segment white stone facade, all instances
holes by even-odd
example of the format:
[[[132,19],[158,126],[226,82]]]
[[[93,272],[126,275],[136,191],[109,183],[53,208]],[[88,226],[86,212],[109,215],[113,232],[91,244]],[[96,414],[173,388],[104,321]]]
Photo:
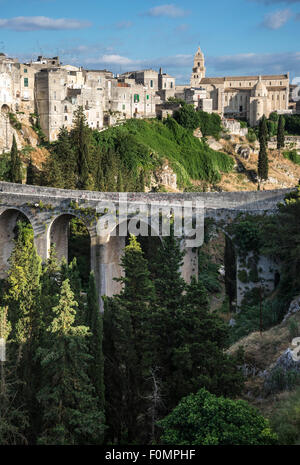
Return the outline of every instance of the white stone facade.
[[[210,78],[206,77],[206,72],[204,56],[199,47],[194,58],[194,64],[190,82],[190,88],[204,88],[207,94],[207,98],[212,100],[212,111],[216,112],[223,116],[235,118],[243,118],[248,120],[251,126],[255,126],[264,114],[267,118],[272,111],[287,112],[289,108],[289,74],[257,76],[239,76],[217,77]],[[178,87],[175,91],[179,91]]]

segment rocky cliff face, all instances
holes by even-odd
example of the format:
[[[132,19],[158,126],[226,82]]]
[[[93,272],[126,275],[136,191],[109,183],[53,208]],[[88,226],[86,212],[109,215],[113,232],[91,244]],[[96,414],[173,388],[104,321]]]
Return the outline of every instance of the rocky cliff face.
[[[177,176],[172,169],[167,159],[160,168],[153,172],[151,176],[150,189],[165,188],[167,191],[176,192],[178,191],[177,186]]]

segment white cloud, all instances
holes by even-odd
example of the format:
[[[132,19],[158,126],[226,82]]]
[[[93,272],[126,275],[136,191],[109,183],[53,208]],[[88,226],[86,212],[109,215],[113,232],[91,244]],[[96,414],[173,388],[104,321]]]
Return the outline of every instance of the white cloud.
[[[119,65],[124,66],[136,64],[139,62],[117,54],[105,54],[101,56],[96,58],[87,58],[83,61],[87,64],[93,64],[112,65]]]
[[[283,10],[279,10],[275,12],[266,14],[262,23],[262,27],[263,26],[269,29],[276,30],[280,28],[291,18],[292,14],[292,13],[289,9],[285,9]]]
[[[181,8],[180,8],[173,4],[165,4],[163,5],[158,6],[152,8],[145,13],[147,16],[156,17],[161,17],[163,16],[171,18],[176,18],[184,16],[189,13]]]
[[[8,19],[0,18],[0,28],[4,28],[19,31],[49,30],[63,30],[80,29],[91,26],[91,22],[73,19],[61,18],[56,19],[43,16],[20,16],[18,17],[10,18]]]
[[[122,21],[117,23],[116,22],[115,27],[118,29],[127,29],[131,27],[132,27],[133,23],[130,21]]]

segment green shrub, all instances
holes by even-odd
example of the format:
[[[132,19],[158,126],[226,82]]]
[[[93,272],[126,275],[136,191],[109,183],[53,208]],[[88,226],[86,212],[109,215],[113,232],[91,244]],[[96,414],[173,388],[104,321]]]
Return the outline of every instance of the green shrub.
[[[238,279],[243,283],[248,283],[249,281],[247,270],[243,269],[238,271]]]
[[[298,336],[299,336],[299,327],[297,321],[293,318],[291,318],[288,325],[289,333],[291,340]]]
[[[284,445],[300,445],[300,386],[296,390],[290,393],[288,397],[276,403],[276,408],[270,419],[271,426],[278,435],[279,444]]]
[[[280,302],[275,301],[262,302],[262,307],[261,311],[262,315],[260,313],[260,308],[259,304],[253,305],[247,305],[243,302],[239,312],[235,316],[235,325],[230,330],[230,341],[233,343],[253,332],[260,330],[261,318],[262,316],[262,330],[266,330],[280,322],[282,314]]]
[[[300,156],[297,151],[298,150],[293,150],[291,151],[287,151],[283,152],[283,154],[284,158],[288,159],[294,163],[298,165],[300,165]]]
[[[295,370],[291,369],[290,370],[286,370],[281,367],[276,367],[278,368],[273,369],[270,374],[269,374],[264,386],[264,389],[267,394],[274,394],[280,392],[289,390],[293,390],[300,382],[300,373]]]
[[[222,397],[217,397],[202,389],[195,394],[192,394],[182,399],[175,409],[165,418],[157,423],[162,429],[161,443],[172,445],[263,445],[277,444],[277,435],[272,432],[268,421],[254,408],[245,401],[241,400],[236,401]]]

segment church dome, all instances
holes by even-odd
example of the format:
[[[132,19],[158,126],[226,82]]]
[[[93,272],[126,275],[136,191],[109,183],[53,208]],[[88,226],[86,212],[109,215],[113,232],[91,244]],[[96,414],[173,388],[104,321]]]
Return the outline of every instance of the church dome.
[[[268,95],[268,92],[266,87],[263,83],[260,75],[257,83],[254,87],[252,93],[252,95],[255,97],[263,97]]]

